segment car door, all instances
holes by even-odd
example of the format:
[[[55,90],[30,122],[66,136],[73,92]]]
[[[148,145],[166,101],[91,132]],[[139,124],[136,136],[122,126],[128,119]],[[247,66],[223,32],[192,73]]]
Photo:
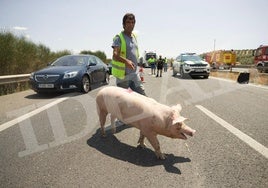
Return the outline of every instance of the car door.
[[[89,74],[91,78],[91,82],[95,83],[100,82],[102,81],[104,77],[102,77],[102,72],[101,74],[102,69],[102,65],[101,65],[96,57],[92,56],[89,59]]]
[[[106,71],[107,71],[105,67],[106,66],[102,60],[97,57],[96,58],[96,59],[98,67],[98,73],[99,81],[102,82],[106,76]]]

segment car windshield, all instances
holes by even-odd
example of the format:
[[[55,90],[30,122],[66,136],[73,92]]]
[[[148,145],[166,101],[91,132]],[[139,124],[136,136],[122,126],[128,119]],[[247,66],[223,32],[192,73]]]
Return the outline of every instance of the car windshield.
[[[182,61],[200,61],[201,59],[199,56],[195,55],[183,55],[182,57]]]
[[[87,65],[88,59],[87,57],[83,56],[66,56],[62,57],[58,59],[50,65],[55,66],[78,66]]]

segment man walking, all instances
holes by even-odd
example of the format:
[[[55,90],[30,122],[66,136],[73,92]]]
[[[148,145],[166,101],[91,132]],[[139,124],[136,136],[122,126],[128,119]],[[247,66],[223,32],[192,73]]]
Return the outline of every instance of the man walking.
[[[123,31],[119,34],[115,36],[113,42],[112,46],[113,50],[112,73],[116,78],[116,85],[119,87],[130,88],[134,91],[146,96],[143,84],[139,76],[138,71],[138,57],[139,59],[138,47],[136,37],[132,32],[135,26],[136,21],[135,19],[135,15],[131,13],[126,13],[123,18]]]

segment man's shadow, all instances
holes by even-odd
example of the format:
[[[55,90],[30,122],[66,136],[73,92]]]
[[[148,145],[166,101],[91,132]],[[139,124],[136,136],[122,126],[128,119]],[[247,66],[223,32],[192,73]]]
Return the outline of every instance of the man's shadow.
[[[116,136],[111,133],[111,130],[106,130],[107,136],[102,138],[99,128],[92,137],[87,140],[88,145],[109,156],[123,161],[127,161],[135,165],[147,167],[159,165],[163,165],[166,171],[172,173],[181,174],[181,170],[174,166],[174,164],[188,162],[192,161],[188,158],[174,156],[173,154],[166,154],[166,159],[164,160],[157,159],[155,152],[150,149],[146,148],[144,149],[140,147],[134,147],[121,142],[116,138]],[[124,129],[129,128],[129,126],[125,125],[116,128],[118,133]]]

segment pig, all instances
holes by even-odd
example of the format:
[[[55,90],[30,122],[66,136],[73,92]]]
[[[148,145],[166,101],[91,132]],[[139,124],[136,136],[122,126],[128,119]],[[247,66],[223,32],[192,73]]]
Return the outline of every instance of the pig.
[[[163,104],[159,103],[153,99],[146,96],[141,95],[131,90],[113,86],[108,86],[98,91],[96,98],[96,105],[101,129],[101,133],[104,138],[106,136],[105,129],[106,116],[110,113],[111,122],[111,126],[114,134],[116,132],[115,123],[115,118],[121,121],[125,124],[138,128],[140,131],[140,135],[138,143],[142,148],[146,147],[144,142],[145,136],[149,142],[155,150],[156,157],[160,159],[165,159],[166,157],[161,151],[159,142],[157,138],[157,134],[173,138],[182,139],[186,140],[187,139],[186,135],[192,136],[196,131],[188,126],[184,122],[185,118],[180,115],[180,112],[182,108],[180,104],[175,105],[171,107]]]

